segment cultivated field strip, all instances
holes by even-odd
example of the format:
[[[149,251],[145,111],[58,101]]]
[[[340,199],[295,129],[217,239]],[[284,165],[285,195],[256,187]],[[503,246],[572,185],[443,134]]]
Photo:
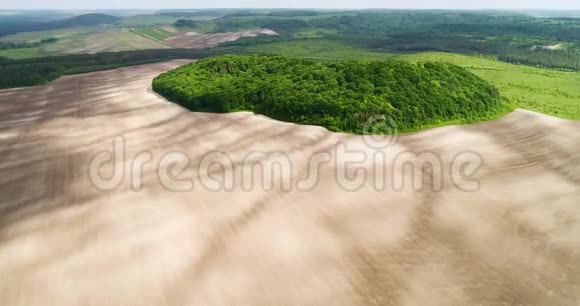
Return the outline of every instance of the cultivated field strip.
[[[368,305],[579,305],[580,291],[580,123],[519,110],[499,120],[469,126],[447,127],[401,136],[398,141],[380,150],[386,157],[385,189],[376,188],[376,179],[368,178],[357,191],[349,191],[336,182],[336,172],[343,169],[352,173],[361,165],[344,164],[336,149],[339,143],[370,156],[378,151],[366,145],[361,136],[335,134],[321,128],[283,123],[249,113],[221,114],[192,113],[159,97],[149,89],[153,76],[187,62],[173,61],[60,78],[47,86],[0,91],[0,305],[10,305]],[[251,153],[281,152],[292,161],[286,173],[295,178],[308,178],[313,169],[310,163],[313,155],[328,153],[331,161],[320,165],[312,190],[287,189],[277,180],[270,191],[257,184],[244,189],[243,184],[266,174],[250,175],[245,159]],[[101,152],[110,152],[116,137],[124,140],[124,159],[103,166],[104,175],[125,169],[125,177],[114,190],[98,190],[89,179],[89,163]],[[485,161],[473,177],[479,182],[478,191],[466,192],[457,187],[449,170],[458,152],[475,152]],[[192,160],[179,176],[195,183],[192,191],[172,191],[160,182],[159,169],[171,172],[171,165],[158,163],[169,152],[183,152]],[[403,161],[416,162],[427,151],[441,160],[442,169],[402,167],[399,172],[390,170],[395,156],[403,156]],[[131,185],[129,167],[138,153],[149,152],[153,161],[143,167],[142,186],[137,192]],[[226,176],[237,172],[230,190],[217,192],[201,185],[202,178]],[[230,158],[233,169],[199,167],[209,152],[222,152]],[[416,189],[408,181],[401,190],[392,188],[398,179],[423,174],[424,188]],[[441,191],[430,187],[436,175],[443,177]],[[376,167],[376,159],[363,162],[363,170]],[[257,154],[256,161],[266,163],[271,156]]]
[[[223,43],[228,42],[235,41],[241,38],[255,37],[261,35],[266,35],[270,36],[279,35],[275,32],[268,29],[256,29],[244,31],[204,34],[194,32],[190,32],[165,39],[163,42],[170,46],[177,48],[199,49],[203,49],[217,46]]]

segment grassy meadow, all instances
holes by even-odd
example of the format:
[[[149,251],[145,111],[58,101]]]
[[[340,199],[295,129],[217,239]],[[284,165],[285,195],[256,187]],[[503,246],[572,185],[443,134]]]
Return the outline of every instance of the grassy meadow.
[[[157,15],[138,15],[134,16],[124,17],[121,23],[123,26],[136,27],[144,27],[160,25],[170,25],[176,22],[180,18],[167,16]]]
[[[133,31],[140,34],[160,41],[170,37],[174,35],[173,34],[166,31],[161,28],[152,27],[149,27],[145,28],[137,28],[133,29]]]
[[[5,57],[13,59],[22,59],[38,57],[44,56],[44,55],[38,46],[37,48],[33,48],[11,49],[6,49],[0,50],[0,57]]]

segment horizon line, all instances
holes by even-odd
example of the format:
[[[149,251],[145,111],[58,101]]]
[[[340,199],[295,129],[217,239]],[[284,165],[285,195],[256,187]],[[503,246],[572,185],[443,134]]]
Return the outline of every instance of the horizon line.
[[[100,10],[114,11],[119,10],[178,10],[225,10],[232,9],[279,10],[341,10],[345,11],[362,10],[441,10],[474,11],[492,10],[499,11],[512,11],[516,10],[523,11],[532,11],[536,10],[551,11],[559,11],[563,10],[568,11],[580,11],[580,8],[517,8],[483,8],[411,8],[383,7],[351,8],[330,8],[298,7],[294,8],[286,7],[282,7],[278,8],[274,7],[209,7],[207,8],[0,8],[0,11],[76,11],[91,10],[95,11]]]

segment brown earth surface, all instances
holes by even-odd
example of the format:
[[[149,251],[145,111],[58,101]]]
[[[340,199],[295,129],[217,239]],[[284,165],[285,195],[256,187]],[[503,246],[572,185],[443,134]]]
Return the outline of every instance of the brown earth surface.
[[[255,37],[259,35],[279,35],[275,32],[268,29],[255,29],[253,30],[235,32],[229,32],[209,34],[202,34],[195,32],[190,32],[165,39],[163,42],[176,48],[203,49],[217,46],[220,44],[227,42],[235,41],[241,38],[248,37]]]
[[[365,144],[363,137],[331,133],[321,128],[284,123],[247,113],[225,114],[192,113],[154,94],[149,87],[153,77],[186,61],[174,61],[64,77],[46,86],[0,91],[0,304],[9,306],[28,305],[155,305],[579,305],[580,294],[580,123],[520,110],[496,121],[467,126],[447,127],[402,136],[378,151]],[[302,180],[314,169],[318,170],[310,190],[284,187],[279,181],[269,191],[258,184],[244,187],[239,184],[260,180],[247,171],[253,164],[244,162],[250,152],[279,152],[291,160],[287,174]],[[362,166],[341,163],[355,158],[339,155],[335,149],[339,143],[368,155],[361,169],[372,169],[380,161],[368,157],[381,151],[386,157],[386,189],[375,188],[378,179],[366,179],[356,192],[347,190],[354,185],[338,184],[336,169],[351,173]],[[114,190],[99,190],[89,178],[91,162],[112,150],[115,137],[124,138],[124,157],[103,166],[100,175],[125,174]],[[472,177],[480,183],[476,191],[461,191],[474,186],[459,184],[450,171],[458,154],[473,151],[483,158],[483,164]],[[438,157],[442,167],[391,167],[396,159],[412,162],[430,157],[413,154],[427,151]],[[234,167],[204,166],[208,151],[227,153]],[[412,174],[423,174],[425,188],[393,188],[396,181]],[[191,158],[189,165],[158,162],[170,152],[182,152]],[[229,191],[215,191],[210,183],[234,173]],[[313,168],[310,157],[326,154],[334,161]],[[150,153],[153,161],[138,168],[135,155]],[[176,191],[185,180],[195,183],[192,191]],[[250,158],[264,165],[271,157],[257,155]],[[431,187],[440,173],[442,178],[442,190]]]

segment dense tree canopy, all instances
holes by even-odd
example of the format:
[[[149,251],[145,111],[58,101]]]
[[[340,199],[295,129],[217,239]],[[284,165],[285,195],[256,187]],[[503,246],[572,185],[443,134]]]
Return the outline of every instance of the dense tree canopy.
[[[180,19],[174,23],[174,26],[182,28],[186,27],[193,28],[198,27],[201,25],[197,22],[192,20],[186,19]]]
[[[211,56],[209,55],[220,54],[218,50],[161,49],[162,50],[144,50],[100,53],[96,54],[84,54],[14,60],[6,58],[0,57],[0,89],[5,88],[31,86],[43,84],[63,75],[81,73],[115,68],[119,67],[142,64],[174,59],[196,59]]]
[[[483,118],[495,113],[502,107],[498,91],[488,83],[457,66],[441,63],[425,63],[415,64],[397,61],[329,63],[275,56],[229,56],[211,58],[178,68],[157,77],[153,83],[154,91],[194,111],[219,112],[252,111],[283,121],[324,126],[334,131],[362,133],[366,122],[375,115],[384,115],[392,118],[400,130],[413,130],[428,125],[454,120]]]
[[[33,48],[41,46],[45,44],[49,44],[54,43],[59,39],[56,38],[46,38],[36,42],[16,42],[18,43],[12,42],[0,41],[0,50],[5,49],[14,49],[29,48]]]

